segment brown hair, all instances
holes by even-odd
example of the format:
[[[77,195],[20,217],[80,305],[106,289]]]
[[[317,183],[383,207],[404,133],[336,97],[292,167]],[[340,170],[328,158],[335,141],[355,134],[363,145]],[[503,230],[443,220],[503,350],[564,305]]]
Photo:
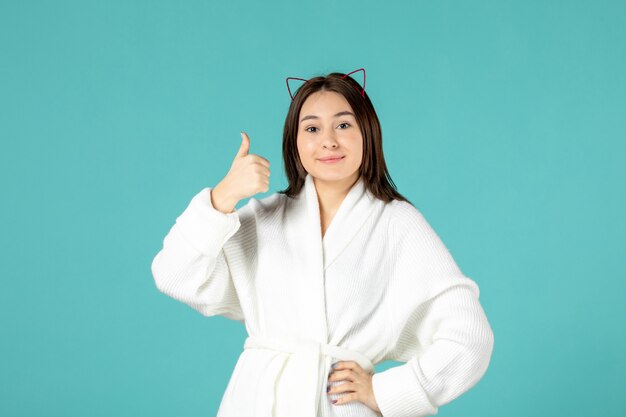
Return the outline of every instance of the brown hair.
[[[310,95],[318,91],[331,91],[343,95],[353,110],[363,137],[363,158],[359,170],[365,186],[376,198],[389,202],[395,199],[412,203],[398,192],[388,172],[384,158],[382,143],[382,132],[378,118],[373,106],[367,94],[358,83],[349,76],[342,78],[345,74],[336,72],[323,76],[319,76],[309,79],[299,88],[292,101],[285,120],[283,135],[283,158],[289,186],[285,190],[277,191],[290,197],[296,197],[303,186],[307,173],[302,164],[298,153],[296,140],[299,123],[298,122],[301,107]]]

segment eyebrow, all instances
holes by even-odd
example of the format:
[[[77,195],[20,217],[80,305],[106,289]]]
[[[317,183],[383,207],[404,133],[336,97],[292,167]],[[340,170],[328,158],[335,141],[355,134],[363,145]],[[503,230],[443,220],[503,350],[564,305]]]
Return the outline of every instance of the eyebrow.
[[[350,115],[354,117],[355,117],[353,113],[349,111],[342,111],[337,113],[332,117],[336,117],[344,115]],[[307,115],[300,120],[300,123],[308,119],[319,119],[319,117],[314,115]]]

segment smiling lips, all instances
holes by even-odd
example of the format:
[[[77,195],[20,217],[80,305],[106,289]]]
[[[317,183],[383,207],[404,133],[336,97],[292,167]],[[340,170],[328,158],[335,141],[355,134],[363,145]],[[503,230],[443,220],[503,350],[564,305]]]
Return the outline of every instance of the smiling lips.
[[[337,162],[344,158],[346,156],[327,156],[329,157],[319,158],[320,162],[327,163],[332,163]]]

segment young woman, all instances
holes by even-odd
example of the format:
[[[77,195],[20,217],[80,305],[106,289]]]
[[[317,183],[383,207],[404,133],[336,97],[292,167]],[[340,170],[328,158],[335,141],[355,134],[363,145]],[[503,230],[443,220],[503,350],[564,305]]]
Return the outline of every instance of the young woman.
[[[220,315],[245,323],[248,335],[217,412],[219,417],[418,416],[437,414],[439,407],[462,395],[480,380],[488,367],[494,344],[494,335],[479,301],[479,287],[459,269],[449,251],[418,209],[395,190],[384,161],[380,123],[365,90],[348,74],[334,73],[305,80],[291,101],[283,132],[283,156],[289,188],[261,199],[251,198],[242,208],[234,210],[238,201],[269,190],[270,162],[249,152],[250,140],[242,131],[242,143],[226,176],[214,187],[206,187],[195,195],[163,240],[163,246],[151,264],[157,289],[208,316]],[[403,364],[375,374],[373,365],[386,360],[397,360]]]

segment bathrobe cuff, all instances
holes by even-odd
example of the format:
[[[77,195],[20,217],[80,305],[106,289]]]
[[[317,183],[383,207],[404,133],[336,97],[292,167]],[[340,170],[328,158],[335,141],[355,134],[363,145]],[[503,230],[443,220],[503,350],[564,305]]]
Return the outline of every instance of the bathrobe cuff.
[[[372,374],[372,385],[374,396],[383,417],[412,417],[432,415],[437,413],[437,407],[432,405],[424,389],[419,383],[414,373],[410,361],[405,364],[393,367],[381,372]],[[410,359],[414,361],[418,359]]]
[[[206,187],[193,197],[187,208],[183,212],[176,220],[177,227],[186,240],[202,254],[214,257],[218,255],[223,246],[236,232],[240,226],[239,214],[236,210],[231,213],[224,213],[216,209],[211,202],[211,193],[212,187]]]

